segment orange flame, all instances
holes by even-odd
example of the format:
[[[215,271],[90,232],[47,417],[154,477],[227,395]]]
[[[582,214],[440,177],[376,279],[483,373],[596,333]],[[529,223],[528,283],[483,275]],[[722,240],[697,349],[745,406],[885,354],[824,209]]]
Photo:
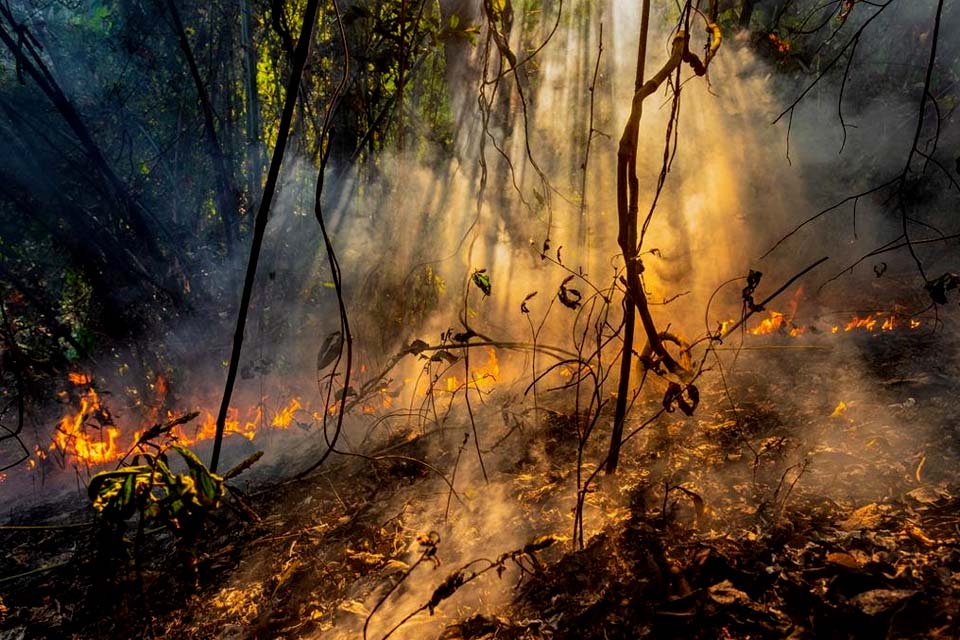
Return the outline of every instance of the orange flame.
[[[74,372],[68,373],[68,378],[71,383],[77,386],[85,385],[90,383],[92,379],[90,375]]]
[[[270,423],[272,427],[283,429],[287,429],[293,422],[295,413],[302,408],[301,401],[297,398],[293,398],[288,405],[281,409],[273,418]]]
[[[499,362],[496,351],[493,347],[487,347],[487,359],[486,363],[480,366],[474,366],[471,361],[469,372],[471,379],[468,386],[472,389],[479,391],[486,391],[499,379],[500,373]],[[461,380],[458,376],[452,375],[445,378],[445,390],[449,393],[454,393],[460,390],[465,386],[465,382]]]
[[[764,319],[755,327],[747,331],[752,335],[767,335],[775,333],[784,333],[793,337],[805,334],[809,328],[804,326],[800,326],[793,324],[792,317],[776,311],[771,311],[769,317]]]
[[[68,457],[72,457],[85,465],[98,465],[117,460],[122,454],[118,446],[120,430],[113,425],[108,414],[101,405],[97,392],[91,387],[80,400],[80,409],[77,413],[64,416],[57,427],[54,441],[50,446],[50,450],[58,450]],[[99,427],[90,425],[89,419],[95,419],[101,423]],[[99,431],[99,436],[88,433],[88,426]]]
[[[89,467],[102,465],[120,460],[138,440],[141,431],[134,432],[131,438],[122,438],[120,429],[114,424],[109,412],[103,405],[97,391],[91,387],[79,398],[79,409],[63,416],[59,421],[53,441],[49,446],[50,451],[60,451],[65,463],[75,463]],[[293,423],[297,412],[303,410],[302,399],[294,397],[266,422],[262,404],[246,410],[242,417],[239,409],[231,407],[228,411],[224,432],[228,434],[238,434],[252,441],[263,427],[285,430]],[[201,420],[194,424],[176,426],[169,433],[170,437],[187,446],[192,446],[202,441],[214,438],[216,433],[216,418],[209,412],[204,412]],[[165,418],[159,418],[159,404],[142,415],[144,425],[172,419],[174,415],[167,410]],[[28,470],[35,470],[47,456],[47,452],[39,447],[27,463]],[[161,403],[167,392],[167,381],[158,375],[153,386]],[[93,378],[85,374],[70,374],[69,381],[77,385],[88,385]]]
[[[865,317],[855,316],[844,327],[844,332],[849,332],[857,329],[861,329],[871,332],[876,332],[878,328],[882,332],[889,332],[898,329],[901,325],[902,319],[895,314],[878,314],[869,314]],[[914,319],[910,319],[906,325],[911,329],[916,329],[923,323]]]
[[[892,312],[881,312],[871,313],[864,316],[855,315],[848,321],[842,324],[830,326],[830,333],[835,334],[842,332],[863,331],[873,333],[891,332],[903,329],[914,330],[919,328],[924,324],[921,320],[906,317],[900,309]],[[807,333],[811,328],[807,326],[795,324],[793,320],[793,312],[787,314],[775,311],[770,311],[769,317],[765,318],[757,326],[747,331],[752,335],[766,335],[776,333],[786,334],[794,337]],[[721,325],[724,329],[732,321],[728,321]]]

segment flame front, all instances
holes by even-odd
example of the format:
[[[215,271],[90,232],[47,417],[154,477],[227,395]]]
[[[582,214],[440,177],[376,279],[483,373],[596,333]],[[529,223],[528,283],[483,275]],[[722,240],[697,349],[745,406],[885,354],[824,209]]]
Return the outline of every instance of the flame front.
[[[74,386],[87,387],[79,399],[79,409],[60,418],[53,440],[47,450],[59,452],[63,464],[75,464],[89,468],[119,461],[136,445],[142,432],[150,425],[176,418],[172,412],[167,411],[164,417],[160,418],[159,405],[167,395],[167,381],[158,375],[153,386],[158,396],[157,405],[146,410],[142,415],[143,425],[128,438],[122,435],[92,384],[92,377],[86,374],[70,373],[68,379]],[[274,413],[268,423],[265,419],[262,403],[248,409],[242,417],[239,409],[231,407],[228,411],[224,430],[225,434],[238,434],[249,440],[265,429],[287,430],[294,422],[297,412],[303,410],[302,399],[295,397]],[[185,446],[193,446],[203,441],[213,439],[216,433],[216,417],[207,411],[202,413],[202,419],[194,424],[179,425],[170,430],[169,436]],[[38,447],[26,466],[33,471],[48,457],[46,450]]]
[[[864,316],[857,314],[847,321],[841,324],[832,325],[829,330],[832,334],[846,333],[860,331],[871,333],[885,333],[900,330],[915,330],[923,326],[923,321],[905,316],[901,311],[871,313]],[[816,332],[819,328],[815,325],[811,326],[799,324],[794,321],[794,313],[784,313],[776,311],[770,311],[768,316],[746,332],[756,336],[775,334],[788,335],[792,337],[803,335],[811,331]],[[733,325],[735,321],[729,320],[721,323],[721,332],[725,332],[727,327]]]

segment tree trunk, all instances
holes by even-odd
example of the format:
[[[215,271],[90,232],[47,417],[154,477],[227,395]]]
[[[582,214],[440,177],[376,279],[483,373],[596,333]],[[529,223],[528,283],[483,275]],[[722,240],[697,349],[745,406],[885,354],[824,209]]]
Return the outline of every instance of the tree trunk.
[[[742,29],[748,29],[755,5],[755,0],[743,0],[739,18],[739,27]]]
[[[224,227],[225,245],[229,256],[239,236],[239,194],[222,145],[218,137],[213,109],[209,94],[204,83],[180,16],[174,0],[166,0],[172,18],[179,45],[189,68],[198,96],[202,110],[205,128],[205,137],[213,165],[216,185],[215,196],[218,212]]]
[[[244,57],[244,87],[246,102],[246,151],[248,194],[248,202],[256,202],[259,197],[262,168],[262,155],[260,147],[260,113],[259,96],[257,80],[257,52],[252,38],[250,6],[249,0],[240,0],[241,6],[241,45]]]

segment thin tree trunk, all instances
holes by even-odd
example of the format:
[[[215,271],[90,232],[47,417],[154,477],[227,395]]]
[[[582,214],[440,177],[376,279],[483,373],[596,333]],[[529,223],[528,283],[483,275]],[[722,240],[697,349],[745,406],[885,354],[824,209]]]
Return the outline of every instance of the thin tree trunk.
[[[319,0],[307,0],[300,36],[293,56],[291,73],[287,85],[285,101],[278,129],[277,140],[259,208],[256,215],[250,255],[245,277],[224,393],[218,415],[210,467],[211,471],[216,471],[221,450],[226,418],[238,370],[247,317],[261,249],[265,233],[272,201],[279,179],[280,170],[290,130],[299,92],[300,82],[308,56],[318,11]]]
[[[710,9],[709,28],[711,35],[710,46],[702,61],[689,50],[689,34],[681,30],[674,37],[671,56],[661,69],[647,82],[641,82],[646,41],[642,36],[638,54],[638,87],[633,97],[630,114],[619,143],[617,170],[617,198],[619,229],[618,240],[625,262],[627,291],[625,300],[626,322],[633,316],[629,303],[636,306],[651,351],[671,373],[683,372],[682,368],[666,350],[651,313],[641,280],[642,264],[640,260],[637,228],[639,187],[636,169],[639,130],[643,101],[658,89],[667,78],[685,62],[689,64],[697,75],[705,75],[710,63],[721,43],[721,34],[716,22],[716,2],[712,1]],[[615,473],[618,465],[630,375],[630,364],[622,361],[632,358],[632,347],[628,342],[624,347],[621,365],[621,375],[614,429],[605,470],[609,474]],[[644,16],[649,13],[649,0],[644,0]],[[623,402],[623,415],[619,414]]]
[[[246,149],[248,192],[249,203],[255,201],[259,196],[262,167],[262,156],[260,148],[260,113],[259,96],[257,80],[257,52],[252,38],[249,0],[241,0],[241,46],[244,52],[244,85],[246,101]]]
[[[200,102],[204,120],[206,139],[214,169],[217,207],[224,227],[225,244],[228,255],[232,253],[233,247],[238,239],[239,231],[238,217],[239,213],[238,194],[225,154],[217,133],[214,113],[210,97],[202,78],[179,13],[174,0],[166,0],[181,50],[188,65]]]
[[[623,350],[621,357],[620,375],[611,443],[607,460],[606,473],[613,474],[618,466],[620,445],[622,437],[630,386],[636,313],[636,306],[632,295],[628,293],[623,300],[624,316]],[[630,216],[621,208],[619,212],[620,232],[618,240],[626,262],[628,272],[636,258],[637,232],[637,212],[635,208]],[[635,85],[635,93],[641,89],[643,82],[649,24],[650,0],[644,0],[642,6],[641,25]],[[627,187],[621,183],[621,176],[618,170],[618,205],[621,205],[619,194]],[[635,163],[637,146],[636,139],[633,144],[632,155]]]
[[[755,0],[743,0],[739,17],[739,27],[742,29],[748,29],[755,6]]]

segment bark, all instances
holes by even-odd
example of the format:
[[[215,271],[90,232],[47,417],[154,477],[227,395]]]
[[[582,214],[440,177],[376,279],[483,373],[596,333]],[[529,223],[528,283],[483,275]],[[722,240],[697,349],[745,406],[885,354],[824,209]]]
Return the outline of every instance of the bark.
[[[614,473],[618,465],[620,444],[622,440],[630,383],[635,329],[636,305],[632,295],[626,295],[623,302],[624,314],[624,343],[621,358],[620,374],[610,451],[607,460],[606,473]],[[648,37],[650,5],[649,0],[644,0],[642,7],[640,40],[638,47],[638,56],[635,86],[635,92],[639,91],[643,85],[647,42]],[[637,214],[635,209],[631,219],[625,217],[620,211],[620,235],[619,242],[630,273],[630,263],[636,260],[628,258],[637,250],[629,247],[636,247],[637,225]],[[618,205],[621,191],[621,177],[618,171]],[[633,156],[635,161],[637,144],[634,138],[633,145]]]
[[[251,202],[258,197],[260,189],[260,180],[262,169],[262,155],[260,149],[260,115],[259,94],[257,80],[257,52],[252,38],[251,27],[251,16],[249,0],[241,0],[241,45],[244,57],[244,86],[246,102],[246,157],[247,163],[248,197]]]
[[[755,0],[743,0],[739,17],[739,27],[742,29],[748,29],[755,6]]]

